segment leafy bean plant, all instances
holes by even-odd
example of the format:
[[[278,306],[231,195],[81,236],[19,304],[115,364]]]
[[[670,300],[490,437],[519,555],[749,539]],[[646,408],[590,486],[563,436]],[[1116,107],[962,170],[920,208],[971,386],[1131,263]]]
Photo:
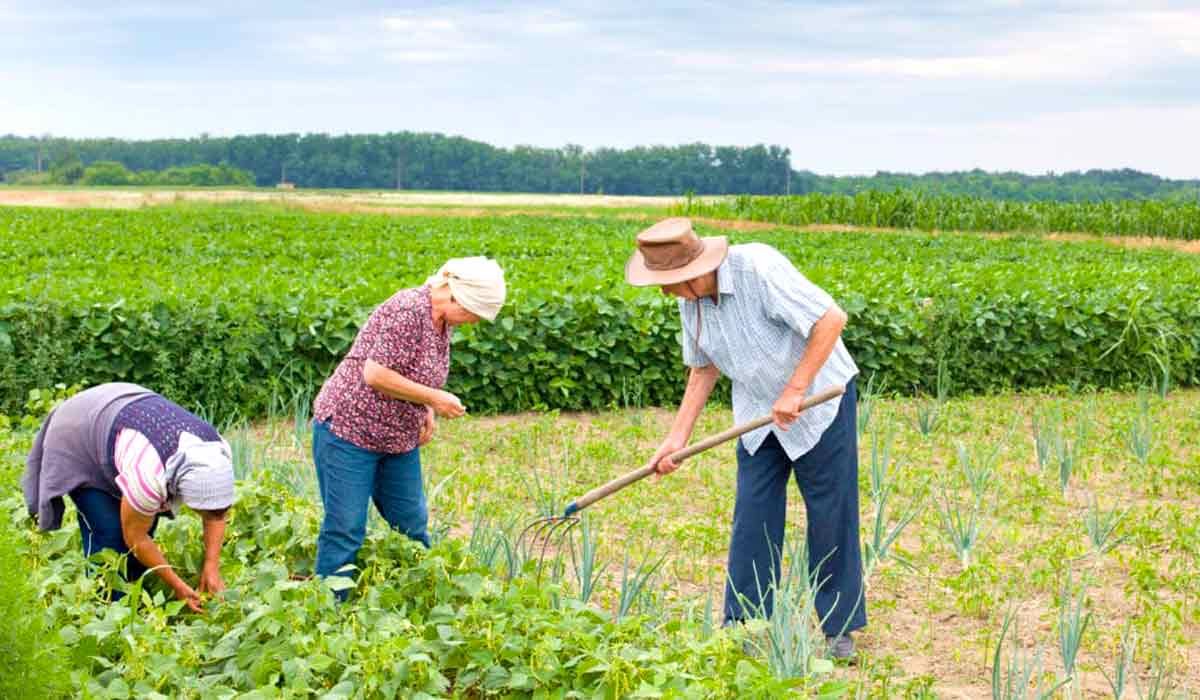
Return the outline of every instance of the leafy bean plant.
[[[8,584],[3,602],[19,606],[19,613],[3,617],[20,624],[21,645],[0,645],[8,679],[20,680],[23,690],[2,695],[165,698],[186,697],[525,697],[548,690],[581,697],[686,696],[729,698],[779,696],[802,681],[776,677],[767,666],[746,659],[738,634],[691,621],[675,612],[635,604],[649,585],[645,567],[631,577],[625,612],[618,618],[567,593],[566,584],[530,575],[530,568],[508,563],[511,579],[496,573],[513,554],[504,523],[479,516],[470,539],[441,538],[429,551],[386,527],[369,530],[351,579],[337,578],[351,587],[349,602],[338,604],[328,583],[302,575],[312,570],[320,511],[312,498],[296,494],[283,476],[298,465],[259,460],[248,478],[240,481],[222,557],[226,594],[205,600],[205,615],[190,614],[154,576],[127,584],[118,574],[121,558],[104,551],[90,564],[83,560],[71,515],[63,530],[43,534],[31,528],[22,498],[10,488],[0,500],[0,532],[7,534],[0,557],[29,597]],[[201,526],[197,518],[182,517],[160,524],[155,537],[185,580],[196,580],[203,558]],[[31,432],[18,441],[0,440],[0,484],[15,485]],[[118,603],[107,603],[113,590],[126,594]],[[36,673],[43,689],[19,674]]]

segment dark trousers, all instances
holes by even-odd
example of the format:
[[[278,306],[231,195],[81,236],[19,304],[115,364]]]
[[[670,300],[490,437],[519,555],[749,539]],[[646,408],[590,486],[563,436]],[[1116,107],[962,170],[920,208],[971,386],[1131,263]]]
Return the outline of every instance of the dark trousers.
[[[319,534],[315,569],[318,576],[331,576],[354,560],[365,539],[369,505],[373,502],[390,527],[429,548],[430,538],[427,531],[428,513],[422,480],[419,447],[402,454],[379,453],[361,448],[333,434],[328,422],[313,421],[313,452],[324,515]],[[338,591],[338,597],[345,599],[347,591]]]
[[[794,474],[806,507],[809,572],[820,586],[815,597],[815,606],[824,623],[824,633],[831,636],[866,626],[866,618],[859,533],[856,386],[851,380],[840,402],[838,415],[812,450],[792,461],[772,433],[751,456],[738,441],[737,454],[737,491],[729,557],[725,604],[725,622],[745,620],[761,611],[770,616],[773,606],[770,584],[778,582],[786,518],[787,487],[790,476]]]
[[[103,549],[110,549],[122,554],[128,555],[126,565],[126,579],[132,581],[142,576],[146,571],[146,567],[131,554],[125,542],[120,521],[120,500],[101,490],[92,488],[78,488],[68,494],[77,509],[84,554],[86,558]],[[153,536],[158,520],[157,515],[148,533]]]

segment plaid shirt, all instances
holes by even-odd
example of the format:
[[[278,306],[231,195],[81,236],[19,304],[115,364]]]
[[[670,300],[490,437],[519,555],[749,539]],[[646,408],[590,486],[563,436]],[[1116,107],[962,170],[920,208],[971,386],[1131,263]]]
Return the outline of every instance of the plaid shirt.
[[[766,244],[755,243],[730,246],[727,257],[717,270],[718,304],[706,297],[695,301],[681,299],[683,361],[692,368],[713,365],[732,380],[732,398],[735,421],[739,424],[770,413],[805,351],[812,326],[835,304],[831,297],[801,274],[784,255]],[[837,415],[838,401],[830,401],[804,411],[786,432],[770,425],[743,435],[741,441],[746,451],[753,455],[771,431],[793,461],[813,448]],[[848,383],[859,371],[840,338],[809,388],[809,395],[831,386]],[[697,343],[697,308],[701,319]]]

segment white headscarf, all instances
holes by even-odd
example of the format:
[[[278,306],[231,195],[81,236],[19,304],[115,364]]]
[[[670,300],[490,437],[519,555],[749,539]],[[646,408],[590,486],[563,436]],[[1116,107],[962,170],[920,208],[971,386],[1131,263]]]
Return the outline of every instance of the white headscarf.
[[[194,510],[218,510],[230,507],[234,499],[234,475],[229,445],[223,440],[205,441],[185,431],[180,434],[178,450],[165,462],[164,476],[167,492],[172,498],[174,507],[181,501]]]
[[[506,288],[503,271],[495,261],[482,256],[451,259],[444,264],[434,276],[429,277],[426,283],[435,289],[448,284],[454,299],[470,312],[490,321],[494,320],[504,303],[506,296]]]

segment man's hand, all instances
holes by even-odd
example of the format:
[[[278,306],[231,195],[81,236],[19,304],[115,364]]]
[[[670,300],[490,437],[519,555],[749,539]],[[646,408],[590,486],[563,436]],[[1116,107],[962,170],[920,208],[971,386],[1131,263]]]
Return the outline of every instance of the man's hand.
[[[202,570],[197,591],[199,593],[208,593],[217,594],[223,592],[226,588],[225,584],[217,568],[205,566]]]
[[[196,613],[203,613],[203,604],[198,593],[185,583],[181,582],[175,591],[177,599],[184,601],[187,607]]]
[[[435,390],[433,399],[429,405],[438,416],[445,418],[457,418],[462,416],[467,412],[459,398],[452,393],[441,390]]]
[[[807,387],[800,387],[790,384],[786,387],[772,407],[772,413],[774,420],[774,424],[782,430],[788,430],[789,426],[797,419],[803,410],[801,406],[807,392]]]
[[[660,446],[654,454],[650,461],[659,476],[665,475],[674,471],[679,467],[670,459],[669,455],[681,449],[685,446],[687,440],[669,436]]]
[[[418,446],[424,446],[431,440],[436,430],[436,423],[435,412],[432,407],[427,407],[427,412],[426,417],[419,434],[418,441]]]

